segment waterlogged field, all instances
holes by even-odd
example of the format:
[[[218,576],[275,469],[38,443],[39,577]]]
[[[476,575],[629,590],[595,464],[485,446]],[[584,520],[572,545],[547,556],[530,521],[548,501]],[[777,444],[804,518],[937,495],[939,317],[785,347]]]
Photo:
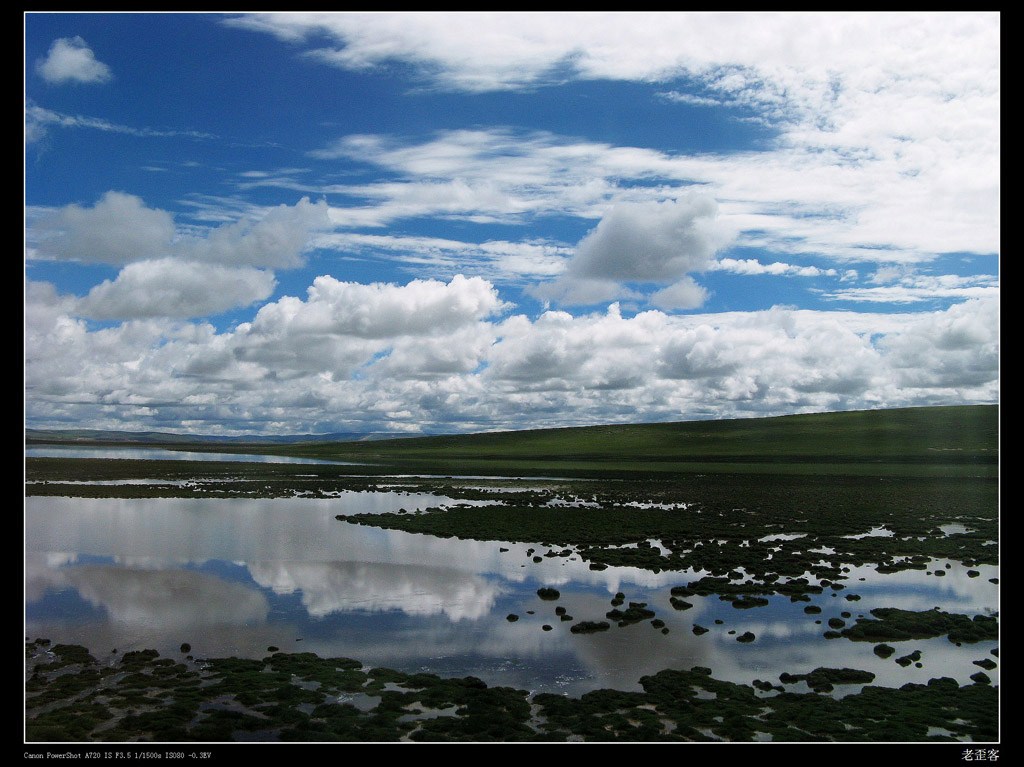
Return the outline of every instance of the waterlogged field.
[[[751,472],[620,473],[572,478],[572,464],[547,475],[535,465],[526,479],[475,471],[472,479],[418,465],[401,477],[395,467],[32,458],[26,471],[26,738],[33,741],[428,740],[575,740],[998,741],[999,664],[998,482],[985,462],[953,465],[948,478],[932,464],[870,473]]]

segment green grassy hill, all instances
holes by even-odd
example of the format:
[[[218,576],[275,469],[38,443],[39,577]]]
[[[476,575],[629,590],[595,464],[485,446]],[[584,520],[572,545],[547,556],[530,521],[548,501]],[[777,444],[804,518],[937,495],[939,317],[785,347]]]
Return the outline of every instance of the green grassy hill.
[[[447,472],[521,472],[525,470],[592,472],[741,471],[869,473],[884,465],[930,474],[963,471],[995,473],[998,460],[998,405],[915,408],[801,415],[770,418],[548,429],[386,440],[369,443],[313,443],[270,449],[265,452],[349,461],[380,463]]]

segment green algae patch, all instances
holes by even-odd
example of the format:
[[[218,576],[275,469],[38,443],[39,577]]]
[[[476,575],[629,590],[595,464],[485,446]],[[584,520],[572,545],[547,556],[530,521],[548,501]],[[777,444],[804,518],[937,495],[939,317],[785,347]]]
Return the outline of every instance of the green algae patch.
[[[854,625],[843,630],[842,635],[854,641],[895,641],[931,638],[946,635],[951,642],[974,642],[998,639],[998,616],[976,615],[972,618],[959,614],[952,614],[937,610],[915,612],[893,608],[877,608],[870,611],[873,619],[859,618]]]

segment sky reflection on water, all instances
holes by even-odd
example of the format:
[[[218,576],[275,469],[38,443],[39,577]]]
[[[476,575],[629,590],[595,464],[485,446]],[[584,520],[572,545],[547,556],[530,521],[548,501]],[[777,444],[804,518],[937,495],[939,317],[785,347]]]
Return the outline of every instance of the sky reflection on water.
[[[111,652],[153,647],[174,658],[181,643],[188,642],[194,655],[263,657],[269,646],[356,658],[368,664],[454,675],[476,675],[493,684],[574,694],[603,686],[637,690],[639,677],[666,668],[712,667],[715,677],[745,683],[761,679],[777,682],[780,672],[803,673],[820,666],[859,668],[877,673],[876,683],[893,686],[948,675],[966,684],[996,642],[957,647],[944,638],[892,643],[897,654],[886,661],[874,655],[871,643],[823,639],[828,620],[848,611],[847,625],[879,606],[976,614],[998,610],[997,567],[980,566],[981,577],[970,578],[959,564],[881,575],[872,568],[851,568],[843,591],[827,590],[807,604],[773,596],[767,606],[741,610],[715,597],[688,597],[695,607],[679,612],[669,604],[669,589],[702,574],[619,568],[595,571],[574,555],[533,561],[527,550],[548,551],[538,544],[464,541],[347,524],[334,518],[340,513],[393,511],[452,503],[451,498],[397,493],[355,493],[332,499],[99,499],[35,497],[26,498],[26,636],[86,644],[100,659]],[[597,634],[575,635],[568,628],[579,620],[604,620],[613,595],[621,590],[628,601],[647,602],[670,631],[665,635],[647,621]],[[901,668],[893,659],[921,649],[923,668]],[[560,589],[558,602],[542,601],[535,592],[541,585]],[[735,641],[747,630],[758,637],[751,645]],[[694,622],[711,630],[700,637],[692,633]],[[564,607],[573,620],[562,621],[555,606]],[[821,607],[820,615],[803,612],[809,603]],[[939,568],[947,573],[942,579],[929,574]],[[998,683],[998,669],[986,673]]]

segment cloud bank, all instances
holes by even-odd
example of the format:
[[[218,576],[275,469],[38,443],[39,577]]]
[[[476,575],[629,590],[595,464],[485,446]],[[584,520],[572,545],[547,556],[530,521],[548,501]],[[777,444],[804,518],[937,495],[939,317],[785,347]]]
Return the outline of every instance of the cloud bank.
[[[186,429],[215,433],[324,432],[339,430],[402,431],[468,430],[767,415],[815,411],[997,401],[999,386],[999,313],[997,297],[970,299],[944,310],[904,314],[826,312],[779,307],[760,312],[672,316],[655,309],[624,317],[615,304],[608,311],[579,316],[551,310],[532,320],[522,315],[502,316],[508,310],[486,279],[458,277],[447,283],[419,280],[402,285],[344,283],[324,275],[313,282],[305,299],[286,296],[263,306],[252,321],[221,333],[207,324],[144,317],[94,331],[80,318],[81,304],[44,284],[30,283],[26,298],[26,376],[29,421],[89,423],[97,427]]]

